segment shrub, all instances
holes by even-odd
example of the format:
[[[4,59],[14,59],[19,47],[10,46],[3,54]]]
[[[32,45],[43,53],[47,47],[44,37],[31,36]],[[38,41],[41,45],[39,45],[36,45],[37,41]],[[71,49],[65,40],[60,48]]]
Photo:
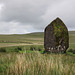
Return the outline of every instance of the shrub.
[[[17,47],[13,50],[16,52],[22,51],[22,48],[21,47]]]
[[[6,48],[0,48],[0,52],[6,52]]]
[[[39,48],[38,47],[38,51],[41,51],[43,49]]]
[[[31,51],[36,50],[36,47],[32,46],[30,46],[30,49]]]
[[[21,51],[22,51],[22,48],[21,47],[17,47],[18,50]]]
[[[75,50],[73,50],[73,54],[75,54]]]
[[[69,49],[68,52],[70,52],[74,54],[75,54],[75,49]]]
[[[68,52],[73,52],[73,49],[69,49]]]
[[[41,46],[30,46],[30,50],[33,51],[33,50],[38,51],[42,51],[43,49],[43,47]]]

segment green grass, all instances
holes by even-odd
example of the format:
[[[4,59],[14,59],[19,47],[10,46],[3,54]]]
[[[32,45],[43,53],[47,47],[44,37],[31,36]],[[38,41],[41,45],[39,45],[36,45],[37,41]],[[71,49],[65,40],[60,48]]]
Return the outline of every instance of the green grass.
[[[4,47],[13,46],[28,45],[43,45],[44,43],[44,33],[42,32],[38,32],[38,33],[24,34],[20,34],[6,35],[0,35],[0,47]],[[75,40],[74,42],[75,38],[75,31],[70,31],[69,34],[70,39],[69,37],[70,44],[75,44]]]
[[[69,31],[70,40],[69,38],[70,42],[70,45],[68,51],[67,49],[67,53],[65,54],[42,54],[44,49],[44,45],[43,47],[44,41],[44,33],[40,32],[42,33],[34,33],[28,34],[16,35],[18,34],[12,35],[0,35],[0,52],[1,50],[0,55],[0,75],[74,75],[75,73],[75,54],[74,54],[71,52],[69,52],[69,49],[73,49],[75,50],[75,31],[71,31],[70,33]]]
[[[42,45],[27,45],[23,46],[16,46],[8,47],[4,47],[0,48],[0,52],[18,52],[22,53],[35,51],[42,51],[40,52],[44,51],[44,46]]]
[[[19,34],[7,35],[0,35],[0,42],[3,43],[29,43],[33,41],[33,42],[37,41],[41,41],[39,42],[43,41],[42,37],[43,39],[43,33],[41,32],[42,33],[37,33],[25,34]]]
[[[6,35],[0,35],[0,47],[10,47],[13,46],[11,47],[16,46],[24,46],[31,45],[29,46],[34,45],[43,45],[44,43],[44,33],[42,32],[35,32],[37,33],[24,34],[20,34]],[[75,31],[69,31],[69,49],[75,49]]]
[[[23,54],[19,53],[0,53],[0,58],[1,56],[0,61],[0,75],[74,75],[75,73],[75,57],[63,54],[40,54],[37,50],[35,53],[35,51],[32,53],[21,53]]]
[[[34,33],[28,34],[20,34],[16,35],[18,34],[8,35],[0,35],[0,47],[4,47],[13,46],[17,46],[30,45],[43,45],[44,39],[43,38],[44,36],[42,32],[38,33]]]

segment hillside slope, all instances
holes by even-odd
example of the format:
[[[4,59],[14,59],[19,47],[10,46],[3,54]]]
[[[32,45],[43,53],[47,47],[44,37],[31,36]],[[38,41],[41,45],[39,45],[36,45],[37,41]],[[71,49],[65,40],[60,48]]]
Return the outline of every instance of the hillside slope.
[[[43,45],[44,43],[44,33],[42,32],[34,32],[36,33],[23,34],[19,34],[5,35],[0,35],[0,47],[12,46],[23,45]],[[70,41],[70,44],[75,44],[75,31],[69,31],[70,40],[69,38]]]

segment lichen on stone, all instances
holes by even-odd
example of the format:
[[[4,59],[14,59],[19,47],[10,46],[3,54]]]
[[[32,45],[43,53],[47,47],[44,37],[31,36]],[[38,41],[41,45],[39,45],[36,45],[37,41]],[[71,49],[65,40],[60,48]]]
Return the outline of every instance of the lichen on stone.
[[[62,44],[60,43],[62,36],[64,39],[65,46],[68,46],[67,45],[68,40],[67,42],[67,40],[69,36],[68,35],[67,29],[65,27],[65,23],[64,25],[63,21],[58,18],[52,23],[54,28],[54,32],[56,39],[57,45],[58,45]],[[66,47],[66,48],[67,48],[68,47]]]
[[[44,38],[45,41],[44,42],[45,43],[44,46],[45,46],[45,49],[46,51],[49,51],[46,49],[46,46],[49,46],[52,47],[53,46],[55,50],[54,51],[56,50],[56,47],[59,47],[60,50],[60,47],[59,46],[61,46],[61,50],[58,51],[60,51],[64,49],[64,51],[69,47],[69,34],[68,34],[68,30],[66,26],[60,18],[56,18],[54,21],[51,22],[50,24],[46,27],[46,29],[45,29],[45,35],[44,36],[46,37]],[[51,33],[53,33],[52,35]],[[54,44],[52,42],[54,42]],[[51,43],[51,44],[48,43]],[[53,39],[51,40],[51,39]],[[54,40],[52,41],[52,40]],[[53,44],[51,45],[51,44]],[[64,46],[66,46],[64,47]],[[53,28],[52,27],[53,27]],[[51,28],[52,28],[52,29]],[[47,33],[47,34],[46,33]],[[46,40],[45,39],[46,39]],[[58,49],[58,48],[57,49]]]

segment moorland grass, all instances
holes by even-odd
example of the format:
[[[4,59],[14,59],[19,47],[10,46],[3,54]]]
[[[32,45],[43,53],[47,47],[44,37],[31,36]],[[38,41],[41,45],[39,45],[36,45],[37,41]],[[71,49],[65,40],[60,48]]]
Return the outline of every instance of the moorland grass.
[[[37,51],[32,52],[34,53],[0,53],[0,75],[74,75],[75,73],[75,57],[63,54],[42,54]]]
[[[44,43],[44,33],[43,32],[40,32],[36,33],[24,34],[20,34],[6,35],[0,35],[0,47],[4,47],[13,46],[18,46],[31,45],[43,45]],[[69,31],[69,42],[71,46],[70,47],[74,46],[72,47],[74,47],[75,43],[74,39],[75,41],[75,31]]]
[[[23,53],[29,51],[44,51],[44,46],[42,45],[27,45],[23,46],[18,46],[6,47],[2,47],[0,48],[0,52],[19,52]]]
[[[75,75],[75,57],[73,53],[69,51],[70,49],[75,50],[75,32],[70,32],[70,46],[68,50],[67,49],[67,54],[40,54],[43,53],[44,47],[43,45],[44,41],[43,37],[43,33],[35,33],[23,35],[0,35],[0,52],[1,50],[0,55],[0,75]],[[19,46],[21,45],[23,44],[23,46]],[[13,47],[8,47],[11,46]]]

